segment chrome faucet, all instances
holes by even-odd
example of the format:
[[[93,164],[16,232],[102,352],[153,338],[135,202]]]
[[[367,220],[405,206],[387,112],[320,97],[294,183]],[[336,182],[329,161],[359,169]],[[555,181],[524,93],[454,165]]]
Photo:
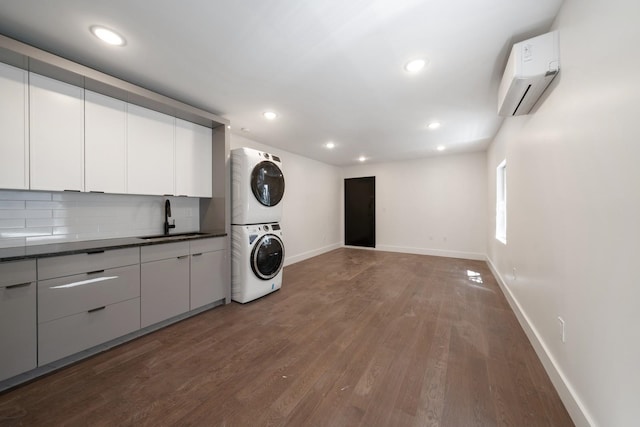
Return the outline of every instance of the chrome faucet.
[[[165,213],[164,230],[164,234],[167,235],[169,234],[169,230],[176,227],[175,223],[175,219],[174,219],[172,224],[170,224],[168,219],[171,215],[172,217],[171,211],[171,207],[170,200],[166,198],[165,205]]]

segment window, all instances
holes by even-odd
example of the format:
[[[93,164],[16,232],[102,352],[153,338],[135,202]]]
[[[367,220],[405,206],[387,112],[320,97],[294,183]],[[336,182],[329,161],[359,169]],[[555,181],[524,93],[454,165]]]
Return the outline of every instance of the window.
[[[506,244],[506,234],[507,220],[506,216],[507,212],[506,206],[507,198],[506,159],[499,164],[496,170],[496,233],[495,238],[505,244]]]

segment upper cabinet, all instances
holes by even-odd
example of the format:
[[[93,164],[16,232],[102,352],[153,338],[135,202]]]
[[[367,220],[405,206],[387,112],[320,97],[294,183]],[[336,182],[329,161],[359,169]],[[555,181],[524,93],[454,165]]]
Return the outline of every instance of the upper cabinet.
[[[126,193],[126,177],[127,167],[126,163],[127,107],[126,102],[89,91],[85,91],[85,191],[91,191],[111,193]]]
[[[61,191],[65,190],[84,191],[84,89],[30,72],[30,98],[29,102],[30,120],[30,189]]]
[[[176,166],[175,183],[176,187],[175,191],[176,195],[185,195],[197,197],[212,197],[212,129],[180,119],[176,119],[175,136],[175,152]]]
[[[175,195],[174,182],[175,163],[174,140],[175,118],[149,109],[129,104],[127,116],[127,183],[128,193],[139,194]]]
[[[221,125],[218,121],[205,118],[190,106],[188,114],[180,109],[187,106],[168,99],[169,110],[156,102],[152,107],[175,112],[183,117],[192,117],[198,124],[128,102],[126,93],[116,90],[112,92],[118,99],[102,94],[100,84],[95,90],[96,82],[67,76],[74,85],[12,65],[0,63],[0,189],[59,191],[81,191],[126,194],[155,195],[176,195],[207,198],[212,198],[213,174],[213,162],[224,164],[224,154],[218,159],[215,147],[228,148],[213,129],[202,124]],[[144,104],[145,96],[162,97],[140,89],[133,99]]]
[[[0,122],[0,188],[15,189],[29,189],[29,160],[28,129],[28,73],[24,70],[0,63]]]

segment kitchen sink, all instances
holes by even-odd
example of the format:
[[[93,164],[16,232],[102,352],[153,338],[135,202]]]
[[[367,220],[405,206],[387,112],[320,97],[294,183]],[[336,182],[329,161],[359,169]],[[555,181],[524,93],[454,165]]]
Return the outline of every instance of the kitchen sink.
[[[208,234],[209,233],[193,232],[188,232],[190,233],[185,233],[165,235],[156,235],[150,236],[138,237],[138,239],[149,241],[158,240],[169,240],[182,239],[187,238],[196,237]]]

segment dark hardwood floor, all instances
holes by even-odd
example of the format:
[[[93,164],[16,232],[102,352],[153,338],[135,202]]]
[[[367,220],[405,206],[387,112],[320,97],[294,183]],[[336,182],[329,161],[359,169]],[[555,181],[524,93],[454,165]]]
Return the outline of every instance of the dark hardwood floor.
[[[495,426],[569,426],[573,424],[485,262],[342,248],[285,268],[282,290],[246,305],[233,303],[204,313],[111,350],[0,395],[0,425],[141,426],[183,425],[194,426]]]

